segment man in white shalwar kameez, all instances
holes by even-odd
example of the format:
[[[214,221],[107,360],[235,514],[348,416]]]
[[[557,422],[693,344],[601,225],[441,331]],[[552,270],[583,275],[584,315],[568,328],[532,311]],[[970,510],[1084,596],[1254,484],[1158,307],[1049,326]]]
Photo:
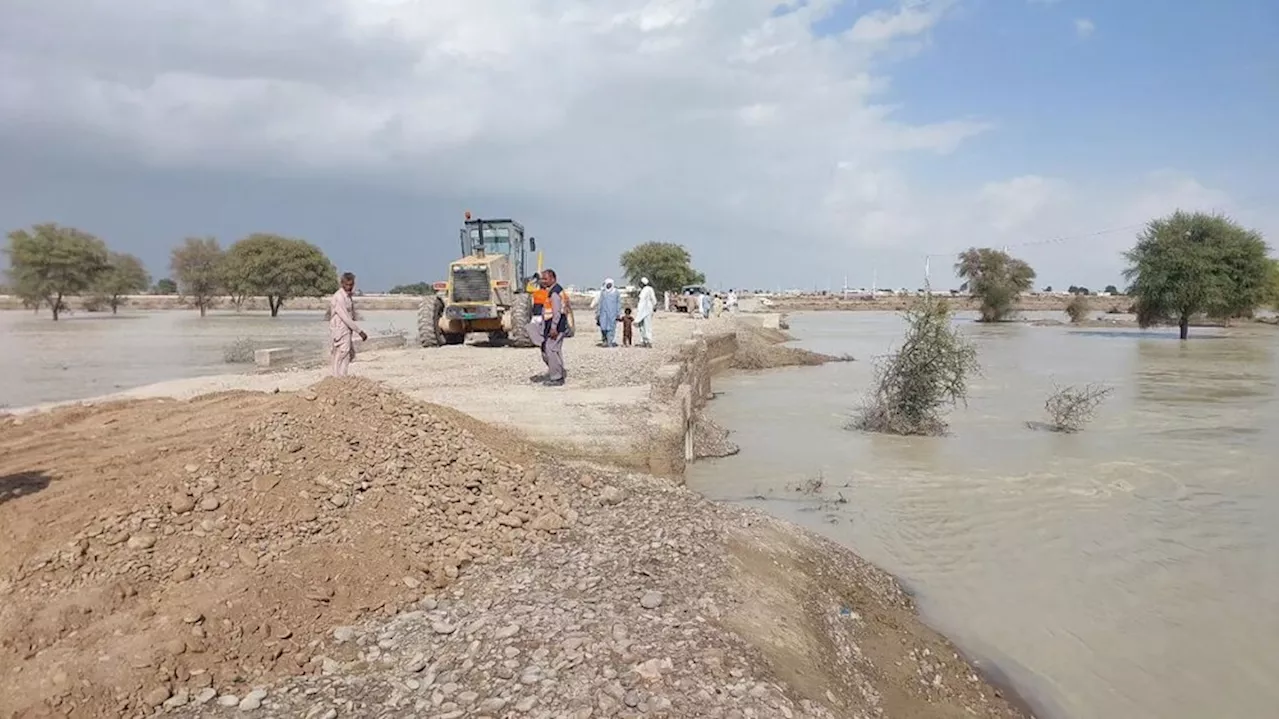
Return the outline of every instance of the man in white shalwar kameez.
[[[350,364],[355,355],[353,338],[357,333],[362,341],[367,340],[367,335],[357,324],[354,319],[354,309],[352,295],[355,284],[355,277],[353,273],[348,272],[343,274],[340,280],[340,287],[330,299],[330,319],[332,374],[335,378],[347,376]]]
[[[642,277],[640,281],[642,288],[640,292],[635,313],[635,324],[638,330],[641,347],[652,347],[654,314],[656,309],[656,299],[654,291],[647,277]]]

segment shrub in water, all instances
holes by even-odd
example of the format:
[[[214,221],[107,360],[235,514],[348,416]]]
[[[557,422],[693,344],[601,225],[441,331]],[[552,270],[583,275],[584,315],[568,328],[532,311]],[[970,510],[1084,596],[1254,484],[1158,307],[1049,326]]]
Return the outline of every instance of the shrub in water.
[[[1077,432],[1094,417],[1097,409],[1112,392],[1113,388],[1093,383],[1080,386],[1055,387],[1055,390],[1045,402],[1045,408],[1049,418],[1048,428],[1054,431],[1070,433]]]
[[[934,435],[946,432],[945,413],[947,408],[965,400],[967,393],[967,378],[979,370],[975,347],[952,325],[950,304],[941,299],[927,294],[905,310],[904,316],[908,325],[902,346],[894,353],[875,360],[875,386],[851,426],[861,430],[904,435]]]

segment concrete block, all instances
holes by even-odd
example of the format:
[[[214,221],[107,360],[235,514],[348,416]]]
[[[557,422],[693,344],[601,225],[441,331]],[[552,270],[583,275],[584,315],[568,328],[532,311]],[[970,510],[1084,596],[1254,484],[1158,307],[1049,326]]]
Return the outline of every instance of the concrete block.
[[[254,355],[255,364],[260,367],[269,367],[276,366],[293,361],[293,350],[288,347],[276,347],[255,350]]]
[[[683,377],[684,367],[680,364],[666,364],[656,370],[650,386],[650,399],[655,402],[666,402],[673,396]]]

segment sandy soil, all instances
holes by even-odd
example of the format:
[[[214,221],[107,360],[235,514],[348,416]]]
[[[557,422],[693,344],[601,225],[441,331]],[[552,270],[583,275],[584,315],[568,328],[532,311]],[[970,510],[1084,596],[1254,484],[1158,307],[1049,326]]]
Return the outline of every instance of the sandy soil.
[[[225,392],[187,400],[133,399],[0,419],[0,616],[0,715],[98,717],[174,714],[333,717],[844,716],[946,717],[1019,715],[959,657],[950,644],[918,622],[909,600],[892,579],[838,546],[756,513],[714,504],[666,481],[592,465],[567,465],[508,432],[359,377],[289,392]]]

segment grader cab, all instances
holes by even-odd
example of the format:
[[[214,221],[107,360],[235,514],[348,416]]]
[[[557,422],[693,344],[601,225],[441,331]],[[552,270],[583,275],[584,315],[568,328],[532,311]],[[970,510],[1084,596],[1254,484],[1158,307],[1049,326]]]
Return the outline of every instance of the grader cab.
[[[461,248],[460,258],[450,263],[447,280],[434,283],[435,295],[424,298],[418,316],[418,336],[421,347],[462,344],[471,332],[486,332],[491,343],[522,347],[533,346],[524,329],[530,323],[532,308],[531,297],[526,283],[534,268],[526,265],[526,251],[536,253],[536,238],[525,236],[525,229],[520,223],[510,219],[475,219],[467,212],[459,235]]]

